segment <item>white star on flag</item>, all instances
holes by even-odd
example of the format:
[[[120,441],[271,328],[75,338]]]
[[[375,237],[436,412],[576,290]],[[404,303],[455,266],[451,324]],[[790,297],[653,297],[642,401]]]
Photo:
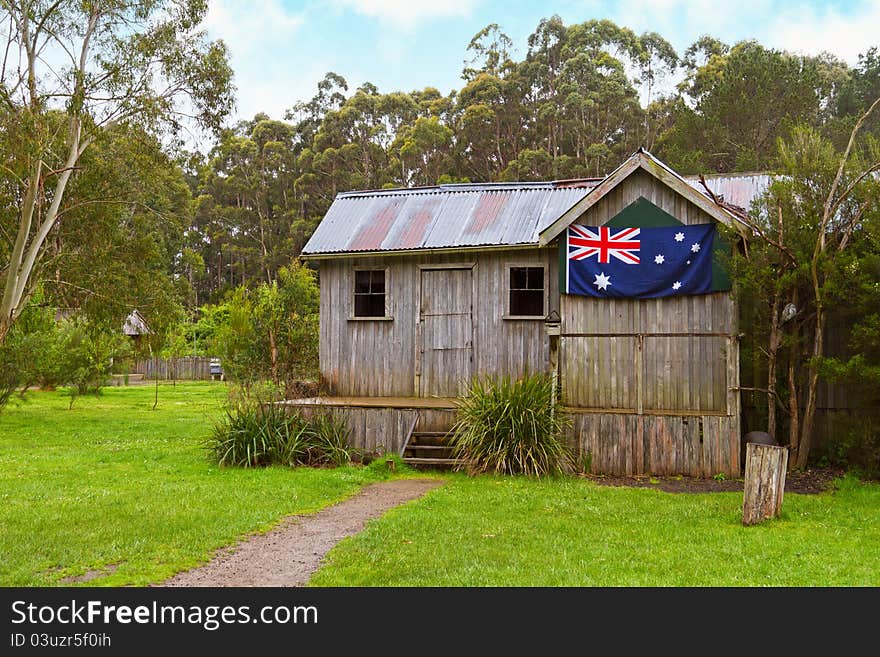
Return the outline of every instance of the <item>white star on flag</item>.
[[[685,237],[683,232],[679,232],[675,234],[674,238],[676,242],[680,242],[684,240]]]
[[[673,290],[677,290],[681,288],[681,283],[680,281],[676,281],[672,286]]]
[[[604,273],[596,274],[594,283],[592,284],[596,285],[599,290],[606,290],[610,283],[610,276],[606,276]]]
[[[691,251],[695,253],[700,251],[700,244],[698,243],[694,243],[691,247]]]
[[[657,264],[663,264],[665,261],[665,256],[661,254],[656,255],[654,261]]]

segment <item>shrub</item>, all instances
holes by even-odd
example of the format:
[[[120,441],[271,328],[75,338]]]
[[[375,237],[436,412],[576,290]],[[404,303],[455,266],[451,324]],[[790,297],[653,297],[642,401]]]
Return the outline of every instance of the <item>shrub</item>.
[[[836,412],[833,416],[835,431],[820,451],[818,460],[819,464],[841,467],[852,471],[865,479],[880,480],[880,418],[876,414],[850,415]]]
[[[271,403],[267,404],[250,401],[242,401],[228,406],[222,419],[216,423],[207,447],[214,461],[223,466],[248,467],[261,467],[270,465],[301,466],[343,465],[351,460],[351,454],[347,445],[348,431],[344,421],[329,413],[318,413],[308,420],[299,413],[291,413],[282,405]]]
[[[535,475],[558,474],[571,465],[571,457],[563,442],[564,421],[559,402],[555,399],[552,379],[547,375],[535,374],[525,376],[515,381],[508,378],[496,379],[473,379],[466,392],[457,399],[457,417],[450,434],[450,441],[457,457],[464,460],[469,471]]]

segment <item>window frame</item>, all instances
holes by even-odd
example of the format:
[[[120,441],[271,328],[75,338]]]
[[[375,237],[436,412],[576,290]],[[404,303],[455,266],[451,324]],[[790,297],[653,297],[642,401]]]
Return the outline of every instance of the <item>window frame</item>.
[[[389,314],[390,302],[390,267],[386,266],[372,266],[362,265],[362,266],[352,266],[350,278],[351,292],[349,298],[350,302],[349,321],[393,321],[394,317]],[[384,273],[384,308],[382,316],[364,316],[356,315],[357,275],[359,271],[366,271],[373,272],[380,271]]]
[[[504,271],[505,275],[504,279],[505,313],[501,319],[508,320],[544,321],[548,315],[549,297],[549,291],[548,278],[549,270],[546,263],[512,261],[505,263]],[[511,276],[513,268],[525,268],[542,269],[542,314],[538,315],[527,315],[513,314],[511,311]],[[536,288],[522,288],[527,290]]]

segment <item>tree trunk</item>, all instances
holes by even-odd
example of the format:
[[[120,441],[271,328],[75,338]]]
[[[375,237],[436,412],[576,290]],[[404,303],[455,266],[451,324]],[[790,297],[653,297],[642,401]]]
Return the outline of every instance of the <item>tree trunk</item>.
[[[777,356],[780,343],[779,318],[780,292],[777,288],[774,293],[771,315],[771,323],[768,350],[768,377],[767,381],[768,397],[767,401],[768,407],[767,433],[775,438],[777,425],[776,416],[776,404],[777,366]]]
[[[819,374],[817,360],[824,355],[824,338],[825,314],[821,307],[817,309],[816,326],[813,343],[812,356],[809,368],[807,399],[801,425],[801,436],[798,447],[796,462],[797,468],[805,468],[807,465],[812,442],[815,415],[817,403],[818,383]]]
[[[793,323],[792,336],[792,343],[790,351],[788,369],[789,407],[790,422],[789,427],[789,447],[792,452],[797,454],[800,437],[800,409],[797,380],[797,366],[799,358],[798,339],[798,325]],[[795,288],[792,298],[792,302],[796,307],[799,299]]]
[[[746,450],[745,478],[742,521],[743,525],[753,525],[780,515],[783,500],[788,456],[788,450],[782,447],[749,443]]]
[[[270,345],[271,368],[272,372],[272,379],[275,384],[279,384],[278,371],[278,350],[275,333],[273,330],[269,330],[268,334]]]

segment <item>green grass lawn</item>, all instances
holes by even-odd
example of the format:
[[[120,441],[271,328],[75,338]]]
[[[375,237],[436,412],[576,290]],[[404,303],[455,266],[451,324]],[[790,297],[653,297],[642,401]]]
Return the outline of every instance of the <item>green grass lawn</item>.
[[[845,479],[837,492],[814,496],[789,494],[784,497],[782,518],[749,528],[741,526],[742,493],[674,494],[646,489],[603,487],[578,478],[539,481],[522,478],[465,477],[453,476],[445,486],[370,523],[362,534],[342,541],[328,556],[328,564],[314,575],[310,585],[329,586],[880,586],[880,485]]]
[[[328,556],[328,564],[313,577],[312,585],[351,586],[880,586],[880,485],[844,480],[838,491],[817,496],[786,495],[781,519],[750,528],[740,526],[742,493],[671,494],[653,490],[603,487],[577,477],[547,480],[449,475],[446,485],[371,522],[363,533],[342,542]],[[32,393],[25,402],[14,401],[0,415],[0,586],[58,585],[63,578],[93,571],[106,572],[86,585],[143,585],[157,582],[209,558],[217,548],[231,544],[247,533],[266,530],[287,514],[314,511],[355,492],[361,484],[388,477],[381,461],[368,468],[245,470],[212,466],[202,446],[226,396],[225,383],[161,385],[158,410],[152,410],[153,386],[106,388],[101,396],[80,398],[69,412],[65,393]]]
[[[152,411],[154,386],[106,387],[100,396],[81,397],[70,411],[65,392],[32,392],[24,402],[14,401],[0,414],[0,586],[38,586],[58,584],[63,578],[93,571],[108,572],[88,585],[143,585],[162,581],[174,573],[208,559],[217,548],[228,545],[246,533],[268,529],[286,514],[312,512],[351,494],[364,482],[386,477],[381,468],[297,469],[270,468],[257,470],[221,469],[210,464],[202,447],[227,395],[225,383],[191,383],[160,386],[158,409]]]

